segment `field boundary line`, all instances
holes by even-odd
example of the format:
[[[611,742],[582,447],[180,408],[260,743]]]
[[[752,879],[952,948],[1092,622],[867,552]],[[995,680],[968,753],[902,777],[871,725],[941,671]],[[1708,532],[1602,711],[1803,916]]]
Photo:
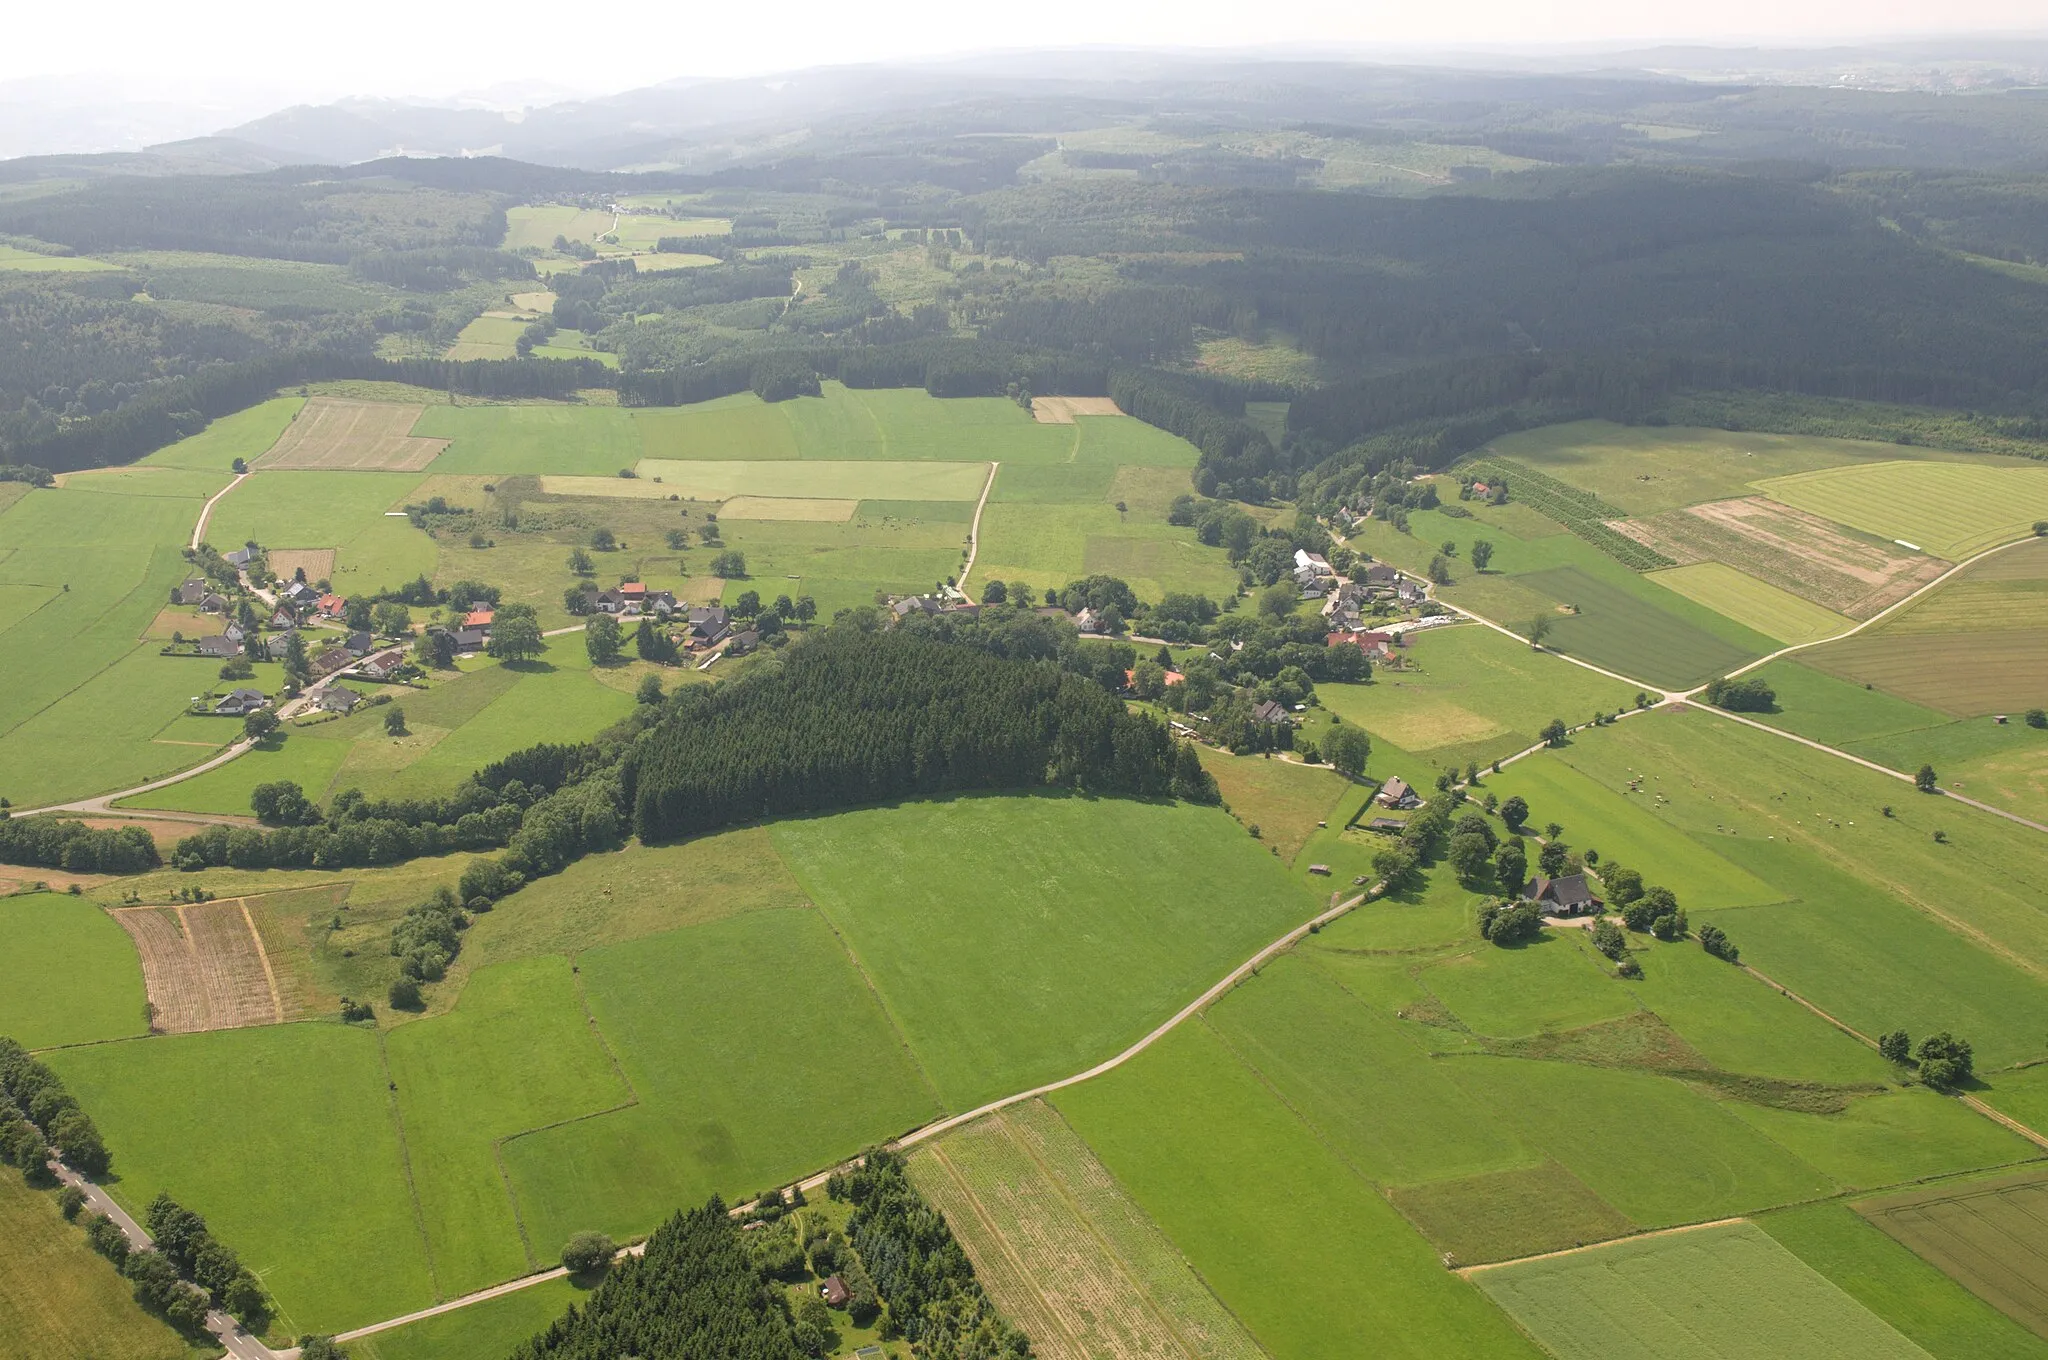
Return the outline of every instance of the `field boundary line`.
[[[963,1198],[970,1211],[993,1240],[997,1250],[1009,1263],[1023,1282],[1036,1294],[1041,1310],[1076,1353],[1086,1355],[1086,1350],[1072,1328],[1035,1284],[1035,1275],[1026,1265],[1008,1236],[998,1227],[991,1214],[941,1147],[935,1144],[929,1151]],[[1008,1129],[1003,1127],[1003,1136],[1009,1140]]]
[[[912,1045],[904,1028],[850,941],[823,908],[818,906],[808,887],[799,878],[798,882],[810,903],[809,909],[818,916],[838,943],[877,1007],[931,1096],[936,1109],[943,1111],[947,1103],[921,1058]],[[795,867],[784,861],[793,878],[797,877]]]
[[[1003,1111],[992,1117],[1010,1143],[1036,1168],[1054,1194],[1070,1210],[1081,1227],[1130,1286],[1143,1305],[1190,1360],[1199,1360],[1199,1349],[1184,1335],[1176,1320],[1162,1308],[1149,1288],[1133,1274],[1131,1263],[1099,1229],[1096,1222],[1062,1176],[1014,1126]],[[1240,1326],[1244,1325],[1208,1284],[1207,1280],[1183,1257],[1190,1274]],[[1142,1212],[1110,1171],[1095,1158],[1097,1164],[1134,1211]],[[1045,1111],[1087,1148],[1086,1144],[1058,1111],[1048,1105]],[[944,1159],[943,1147],[935,1145],[932,1152]]]
[[[1473,1275],[1534,1262],[1583,1254],[1625,1242],[1629,1243],[1748,1223],[1752,1220],[1745,1215],[1630,1234],[1600,1242],[1502,1261],[1454,1268],[1454,1273],[1468,1279]]]
[[[388,1062],[387,1030],[377,1035],[380,1067],[387,1081],[387,1104],[397,1141],[401,1167],[407,1188],[415,1226],[429,1273],[430,1286],[438,1297],[440,1289],[432,1242],[425,1226],[424,1214],[412,1168],[400,1102],[400,1093]]]
[[[273,1005],[274,1023],[281,1024],[285,1022],[281,998],[272,966],[248,905],[249,898],[245,896],[235,899],[254,945],[264,972]]]
[[[2041,1148],[2048,1149],[2048,1137],[2017,1120],[1990,1106],[1978,1097],[1967,1092],[1958,1092],[1957,1097],[1966,1105]]]
[[[992,460],[989,465],[989,472],[980,496],[970,528],[968,556],[958,578],[957,587],[964,595],[977,556],[981,537],[980,529],[983,512],[1000,468],[1000,462]]]

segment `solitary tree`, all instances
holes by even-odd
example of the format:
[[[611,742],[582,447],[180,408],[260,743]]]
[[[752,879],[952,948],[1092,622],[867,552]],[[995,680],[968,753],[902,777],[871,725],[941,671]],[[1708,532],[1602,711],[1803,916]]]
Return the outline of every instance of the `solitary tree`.
[[[638,703],[648,705],[660,703],[664,696],[660,676],[653,674],[644,675],[636,691],[636,699]]]
[[[1528,820],[1529,808],[1524,798],[1519,795],[1509,797],[1501,806],[1500,813],[1505,824],[1511,829],[1518,829]]]
[[[1903,1065],[1909,1062],[1911,1054],[1911,1042],[1908,1033],[1903,1030],[1892,1030],[1880,1036],[1877,1044],[1880,1055],[1893,1063]]]
[[[1452,583],[1449,558],[1442,553],[1433,556],[1428,568],[1428,576],[1432,583],[1439,585],[1448,585]]]
[[[617,619],[610,614],[600,613],[592,616],[585,629],[585,643],[588,656],[594,664],[607,665],[619,659],[623,645],[623,634]]]
[[[564,1247],[561,1256],[561,1264],[573,1274],[581,1274],[601,1269],[609,1263],[615,1250],[612,1238],[600,1232],[586,1231],[573,1235]]]
[[[594,563],[588,552],[580,546],[572,549],[566,563],[571,572],[580,576],[589,575],[594,572]]]
[[[1530,620],[1528,634],[1532,646],[1541,646],[1544,639],[1551,631],[1552,621],[1548,615],[1540,614],[1535,616]]]
[[[1731,963],[1739,962],[1739,950],[1718,926],[1710,924],[1702,926],[1698,934],[1701,946],[1706,953]]]
[[[244,732],[246,737],[254,741],[260,741],[268,737],[279,726],[279,720],[272,710],[265,708],[245,715]]]
[[[1484,571],[1490,562],[1495,546],[1488,540],[1480,539],[1474,541],[1471,547],[1469,559],[1475,569]]]
[[[394,705],[387,710],[384,719],[384,726],[388,736],[397,737],[406,735],[407,731],[405,715],[402,707]]]
[[[1510,838],[1502,844],[1495,858],[1495,872],[1497,880],[1504,888],[1517,892],[1528,880],[1526,850],[1520,838]]]
[[[748,574],[744,554],[736,550],[727,550],[720,553],[713,559],[710,569],[712,575],[725,579],[745,579]]]
[[[601,526],[592,531],[590,546],[597,551],[608,552],[616,550],[618,545],[615,534],[610,528]]]
[[[1558,877],[1569,863],[1569,851],[1561,841],[1551,840],[1540,848],[1538,859],[1540,870],[1545,877]]]
[[[1336,771],[1354,779],[1363,773],[1370,753],[1370,740],[1365,731],[1352,723],[1333,727],[1322,739],[1319,745],[1320,752]]]
[[[1916,788],[1923,792],[1932,793],[1937,791],[1937,775],[1931,764],[1923,764],[1914,777]]]
[[[1954,1087],[1969,1079],[1973,1070],[1973,1053],[1969,1043],[1943,1031],[1924,1037],[1916,1048],[1921,1078],[1929,1084],[1938,1087]]]
[[[1564,744],[1567,734],[1567,728],[1561,719],[1554,718],[1551,722],[1544,727],[1539,734],[1546,745],[1552,747],[1557,747]]]

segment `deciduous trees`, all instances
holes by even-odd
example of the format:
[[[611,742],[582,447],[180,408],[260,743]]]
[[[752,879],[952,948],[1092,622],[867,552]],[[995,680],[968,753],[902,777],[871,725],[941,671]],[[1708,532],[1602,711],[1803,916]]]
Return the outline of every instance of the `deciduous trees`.
[[[584,630],[586,651],[591,661],[599,665],[608,665],[620,659],[623,647],[623,634],[617,619],[609,613],[599,613],[591,617]]]

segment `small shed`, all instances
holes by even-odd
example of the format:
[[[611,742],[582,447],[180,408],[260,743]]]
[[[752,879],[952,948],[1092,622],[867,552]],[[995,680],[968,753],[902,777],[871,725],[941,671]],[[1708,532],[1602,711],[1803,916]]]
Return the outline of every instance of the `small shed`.
[[[842,1278],[836,1274],[827,1278],[820,1287],[821,1298],[829,1306],[835,1308],[844,1308],[849,1300],[851,1294]]]

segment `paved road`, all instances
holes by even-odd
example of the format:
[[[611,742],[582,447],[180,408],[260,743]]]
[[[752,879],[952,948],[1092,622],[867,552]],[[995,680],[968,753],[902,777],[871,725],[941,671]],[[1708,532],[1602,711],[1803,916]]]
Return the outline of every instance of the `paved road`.
[[[84,1194],[91,1209],[112,1219],[128,1239],[132,1251],[153,1250],[153,1242],[146,1230],[138,1223],[98,1185],[60,1161],[52,1160],[46,1164],[63,1183],[78,1187]],[[247,1333],[238,1322],[222,1311],[215,1309],[208,1312],[207,1328],[236,1360],[279,1360],[279,1353],[272,1351],[257,1338]]]

